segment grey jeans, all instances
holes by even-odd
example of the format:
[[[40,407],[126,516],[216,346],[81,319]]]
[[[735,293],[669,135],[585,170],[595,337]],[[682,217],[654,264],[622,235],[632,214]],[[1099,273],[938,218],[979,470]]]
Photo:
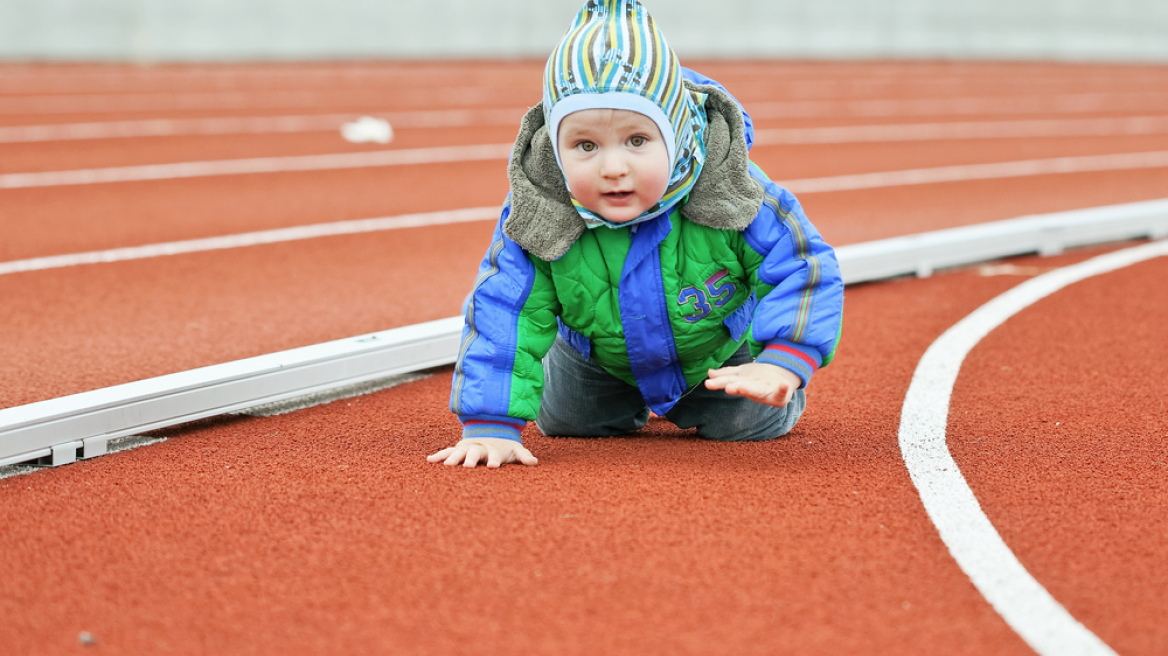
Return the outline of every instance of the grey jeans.
[[[593,437],[620,435],[640,429],[648,422],[650,411],[637,388],[629,385],[590,362],[558,336],[543,362],[545,385],[537,426],[546,436]],[[756,441],[769,440],[784,435],[792,429],[804,411],[806,401],[803,389],[796,391],[790,403],[785,408],[776,408],[727,394],[721,390],[710,390],[700,383],[688,390],[664,417],[682,429],[697,428],[698,435],[706,439],[726,441]],[[724,366],[745,364],[752,361],[747,346],[742,346]]]

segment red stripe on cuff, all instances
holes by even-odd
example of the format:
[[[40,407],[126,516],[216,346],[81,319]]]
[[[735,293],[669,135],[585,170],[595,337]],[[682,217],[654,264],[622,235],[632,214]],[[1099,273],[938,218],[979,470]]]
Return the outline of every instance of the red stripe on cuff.
[[[796,357],[807,363],[811,367],[812,371],[816,371],[818,369],[818,365],[815,360],[806,354],[796,349],[778,344],[767,345],[764,350],[776,350]]]
[[[464,424],[465,426],[480,425],[497,425],[506,426],[518,429],[524,428],[526,422],[517,421],[515,422],[511,422],[500,420],[467,420]]]

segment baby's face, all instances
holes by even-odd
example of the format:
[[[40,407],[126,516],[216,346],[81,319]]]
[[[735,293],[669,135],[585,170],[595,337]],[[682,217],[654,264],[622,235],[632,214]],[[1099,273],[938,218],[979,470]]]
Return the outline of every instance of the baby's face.
[[[559,124],[558,149],[564,174],[573,197],[586,208],[612,222],[621,223],[635,219],[659,201],[666,191],[671,168],[667,148],[660,131],[651,119],[637,112],[612,109],[586,109],[569,114]]]

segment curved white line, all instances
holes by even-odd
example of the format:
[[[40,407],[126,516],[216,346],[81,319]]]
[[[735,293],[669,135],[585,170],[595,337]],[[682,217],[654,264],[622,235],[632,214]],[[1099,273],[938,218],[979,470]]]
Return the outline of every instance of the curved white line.
[[[991,605],[1031,647],[1044,656],[1089,655],[1115,655],[1111,649],[1069,614],[1021,565],[987,518],[946,446],[946,428],[951,392],[964,358],[985,335],[1015,314],[1040,299],[1072,283],[1155,257],[1168,255],[1168,241],[1160,241],[1104,255],[1036,277],[995,298],[949,329],[929,347],[917,366],[902,409],[899,439],[902,455],[927,512],[956,561]]]

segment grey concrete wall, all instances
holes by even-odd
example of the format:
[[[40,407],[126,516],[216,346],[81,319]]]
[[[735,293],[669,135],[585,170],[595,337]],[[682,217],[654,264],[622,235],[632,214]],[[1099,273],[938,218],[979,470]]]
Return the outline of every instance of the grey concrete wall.
[[[0,60],[204,61],[344,58],[545,57],[563,32],[583,0],[0,0]],[[1127,61],[1168,61],[1168,0],[646,0],[674,49],[683,57],[914,58],[986,58]]]

